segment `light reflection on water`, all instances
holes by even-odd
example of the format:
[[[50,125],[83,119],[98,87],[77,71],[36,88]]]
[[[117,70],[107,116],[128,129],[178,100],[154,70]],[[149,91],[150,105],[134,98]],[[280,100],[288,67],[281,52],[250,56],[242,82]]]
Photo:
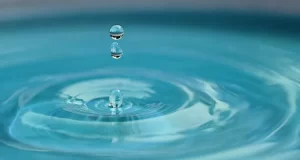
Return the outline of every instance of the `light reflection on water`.
[[[0,147],[3,159],[16,159],[20,157],[30,159],[37,157],[45,159],[182,159],[192,160],[201,158],[205,160],[230,159],[297,159],[299,155],[299,120],[298,102],[299,80],[298,52],[300,51],[299,40],[295,37],[279,34],[267,34],[263,32],[245,32],[203,27],[196,24],[189,26],[180,25],[125,23],[127,36],[122,39],[122,47],[127,54],[119,60],[112,60],[110,53],[111,40],[107,29],[111,26],[108,21],[94,23],[90,22],[76,26],[76,21],[67,21],[63,25],[61,20],[51,20],[51,26],[39,24],[31,28],[17,25],[8,29],[1,27],[8,32],[1,32],[0,47],[0,66],[1,80],[0,108],[1,122]],[[124,96],[121,114],[115,115],[108,106],[110,91],[116,88],[120,89]]]

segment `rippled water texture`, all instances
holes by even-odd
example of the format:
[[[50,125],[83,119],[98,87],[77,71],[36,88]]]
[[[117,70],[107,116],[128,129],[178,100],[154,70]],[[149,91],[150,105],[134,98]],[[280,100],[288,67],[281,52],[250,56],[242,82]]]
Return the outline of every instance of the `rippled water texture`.
[[[237,23],[229,17],[230,21],[208,18],[203,20],[190,18],[198,15],[192,14],[181,17],[173,17],[154,15],[115,17],[96,15],[22,21],[18,22],[3,22],[0,31],[0,128],[0,145],[1,159],[8,160],[16,159],[71,160],[122,159],[126,160],[139,159],[230,160],[252,159],[277,160],[285,159],[294,160],[300,157],[300,119],[299,110],[300,68],[299,64],[300,54],[299,32],[288,23],[280,26],[276,19],[271,21],[252,19],[254,23]],[[115,23],[122,24],[127,35],[118,42],[122,45],[123,57],[117,61],[111,57],[110,46],[113,41],[110,37],[109,29]],[[113,89],[121,89],[123,96],[123,102],[120,113],[109,106],[109,95]],[[266,23],[260,26],[260,22]]]

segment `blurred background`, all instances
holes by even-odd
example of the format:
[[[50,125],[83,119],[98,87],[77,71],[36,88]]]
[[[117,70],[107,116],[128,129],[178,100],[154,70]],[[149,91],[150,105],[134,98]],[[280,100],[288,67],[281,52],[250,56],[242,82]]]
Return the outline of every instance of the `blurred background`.
[[[191,10],[200,10],[211,11],[215,10],[238,11],[253,12],[257,13],[260,12],[276,14],[280,14],[299,15],[300,11],[300,0],[114,0],[110,1],[98,0],[0,0],[0,17],[1,19],[26,17],[27,16],[41,15],[41,13],[49,15],[67,13],[75,10],[79,12],[84,12],[88,11],[92,9],[97,9],[97,12],[115,12],[116,10],[125,12],[130,11],[164,10],[167,8],[190,11]]]

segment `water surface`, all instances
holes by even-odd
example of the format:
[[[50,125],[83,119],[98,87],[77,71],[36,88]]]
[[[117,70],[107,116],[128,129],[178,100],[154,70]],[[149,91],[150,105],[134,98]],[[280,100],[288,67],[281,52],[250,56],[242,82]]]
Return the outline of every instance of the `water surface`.
[[[297,159],[300,155],[299,149],[300,145],[299,139],[300,133],[298,104],[300,67],[298,63],[300,59],[299,21],[294,18],[249,15],[194,13],[170,13],[140,14],[104,15],[95,14],[1,22],[0,39],[0,89],[0,122],[1,126],[0,141],[1,158],[6,160],[13,159],[75,160],[88,159],[163,159],[210,160],[271,159]],[[122,24],[126,33],[118,43],[122,44],[123,53],[122,58],[117,60],[111,57],[110,46],[113,41],[110,37],[109,30],[112,24]],[[120,89],[124,95],[121,115],[115,115],[108,106],[109,95],[113,89]]]

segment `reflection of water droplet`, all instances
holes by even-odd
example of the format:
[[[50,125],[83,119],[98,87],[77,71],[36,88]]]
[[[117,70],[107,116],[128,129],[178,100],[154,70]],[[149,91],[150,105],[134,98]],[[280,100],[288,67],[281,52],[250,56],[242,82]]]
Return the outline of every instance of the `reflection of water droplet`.
[[[117,59],[121,58],[121,55],[122,57],[123,52],[120,46],[117,42],[113,42],[111,46],[111,54],[112,58]]]
[[[123,96],[120,90],[117,89],[112,91],[110,97],[109,95],[109,99],[110,105],[114,108],[119,108],[122,104],[123,100]]]
[[[110,30],[110,35],[113,40],[118,40],[122,38],[124,34],[124,32],[123,28],[119,25],[115,25],[111,27]]]

